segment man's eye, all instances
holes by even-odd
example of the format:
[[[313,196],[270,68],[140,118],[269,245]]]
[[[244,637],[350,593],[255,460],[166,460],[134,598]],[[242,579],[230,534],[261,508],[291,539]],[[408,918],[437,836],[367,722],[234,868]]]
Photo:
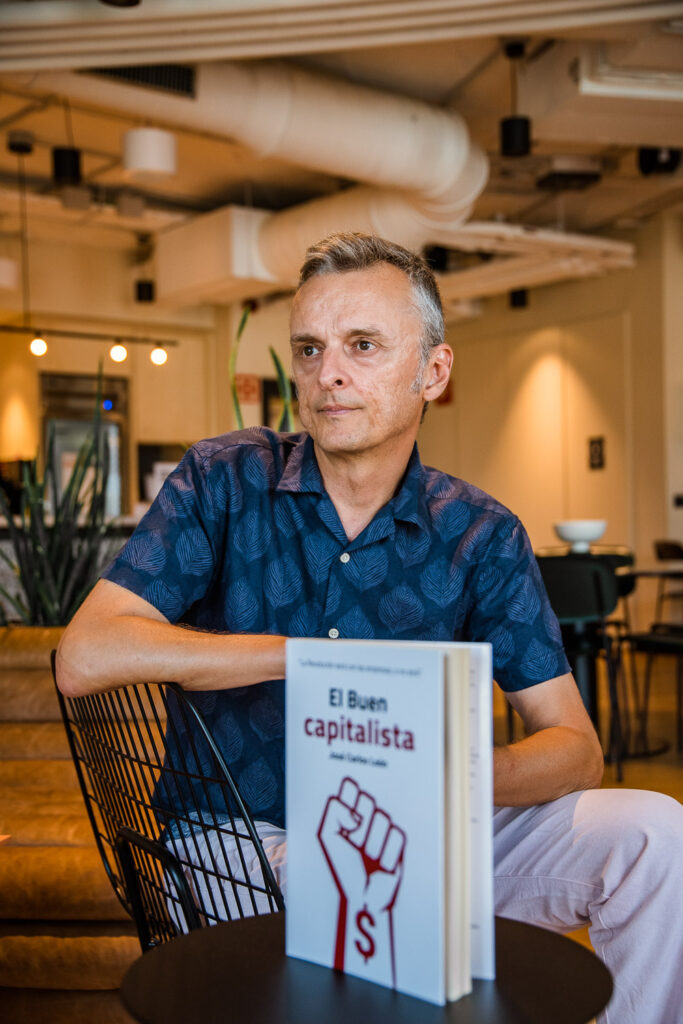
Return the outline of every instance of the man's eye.
[[[312,356],[317,353],[317,346],[310,344],[302,346],[300,351],[302,356],[307,358]]]
[[[365,352],[370,351],[375,347],[372,342],[366,339],[360,339],[357,343],[358,349]]]

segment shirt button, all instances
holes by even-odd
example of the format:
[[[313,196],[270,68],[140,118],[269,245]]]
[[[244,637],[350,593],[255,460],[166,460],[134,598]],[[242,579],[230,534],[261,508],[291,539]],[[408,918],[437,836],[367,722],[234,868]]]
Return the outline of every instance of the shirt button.
[[[335,639],[339,637],[339,631],[338,629],[333,627],[328,632],[328,636],[333,639]]]
[[[351,557],[349,553],[347,552],[343,552],[340,556],[340,561],[344,564],[345,564],[349,562]]]

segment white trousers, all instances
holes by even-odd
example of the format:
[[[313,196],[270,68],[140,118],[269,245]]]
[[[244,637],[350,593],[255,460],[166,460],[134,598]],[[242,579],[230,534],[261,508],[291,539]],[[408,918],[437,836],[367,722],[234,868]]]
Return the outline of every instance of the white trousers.
[[[683,1024],[683,806],[670,797],[647,791],[599,789],[573,794],[533,808],[499,808],[494,817],[495,900],[498,915],[533,923],[562,933],[587,924],[593,948],[611,971],[614,982],[614,995],[599,1020],[605,1024]]]
[[[589,924],[592,946],[611,971],[615,985],[612,1000],[598,1020],[603,1024],[683,1024],[683,806],[668,796],[646,791],[604,789],[575,793],[546,804],[528,808],[497,808],[494,815],[495,905],[497,914],[564,933]],[[259,821],[256,825],[286,901],[286,832]],[[196,846],[198,859],[211,858],[215,864],[216,848],[210,855],[204,840]]]

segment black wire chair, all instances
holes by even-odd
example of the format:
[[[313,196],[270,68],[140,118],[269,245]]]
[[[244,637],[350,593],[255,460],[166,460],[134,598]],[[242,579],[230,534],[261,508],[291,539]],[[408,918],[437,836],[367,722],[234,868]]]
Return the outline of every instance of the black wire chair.
[[[103,693],[69,699],[56,690],[77,774],[98,849],[115,893],[135,923],[143,952],[190,930],[233,919],[284,910],[283,897],[249,811],[201,715],[177,683],[130,685]],[[56,684],[54,651],[51,663]]]

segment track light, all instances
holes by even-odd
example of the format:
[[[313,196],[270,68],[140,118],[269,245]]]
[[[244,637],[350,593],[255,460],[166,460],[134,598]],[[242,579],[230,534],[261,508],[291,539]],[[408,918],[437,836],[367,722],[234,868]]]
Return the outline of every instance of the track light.
[[[168,356],[166,351],[162,346],[157,346],[151,351],[150,356],[151,362],[155,365],[160,366],[166,363]]]
[[[109,356],[114,362],[121,363],[127,358],[128,353],[126,347],[119,342],[118,342],[112,346],[109,352]]]
[[[32,354],[37,357],[40,357],[46,354],[48,346],[44,339],[37,334],[32,340],[29,347]]]

